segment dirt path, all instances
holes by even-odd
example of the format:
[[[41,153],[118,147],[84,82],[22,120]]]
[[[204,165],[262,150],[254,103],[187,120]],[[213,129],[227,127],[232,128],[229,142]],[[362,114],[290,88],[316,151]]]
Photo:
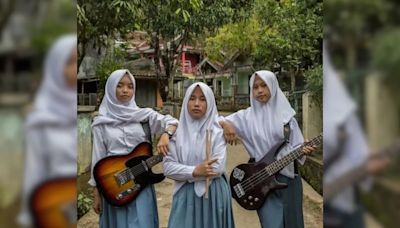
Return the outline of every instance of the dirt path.
[[[322,227],[322,197],[316,192],[303,180],[303,188],[304,196],[303,200],[304,216],[305,228],[318,228]],[[160,224],[160,227],[164,228],[167,227],[170,210],[171,206],[172,198],[173,181],[167,178],[166,180],[156,185],[157,199]],[[233,210],[236,227],[241,228],[246,227],[259,228],[260,226],[256,211],[250,211],[242,209],[233,199]],[[230,173],[235,166],[248,160],[248,156],[243,146],[241,144],[236,146],[228,146],[227,174]],[[98,217],[92,210],[81,218],[78,223],[78,227],[87,228],[98,227]],[[161,166],[156,167],[156,169],[160,170]]]

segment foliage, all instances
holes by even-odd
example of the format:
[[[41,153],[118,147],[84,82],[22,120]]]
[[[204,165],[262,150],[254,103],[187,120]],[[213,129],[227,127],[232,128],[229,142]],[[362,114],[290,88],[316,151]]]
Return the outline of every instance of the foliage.
[[[307,84],[306,83],[306,88],[316,100],[319,104],[322,104],[323,84],[323,76],[322,78],[323,72],[322,65],[319,65],[305,72],[305,76]]]
[[[93,199],[88,196],[88,195],[83,192],[80,192],[78,195],[78,200],[77,204],[78,208],[77,214],[78,212],[78,219],[80,218],[88,212],[91,208],[93,204]]]
[[[303,1],[289,0],[279,2],[272,0],[262,1],[255,1],[247,20],[233,23],[226,25],[219,30],[217,35],[207,39],[206,53],[213,59],[220,60],[222,56],[218,52],[221,50],[226,53],[233,53],[238,50],[243,54],[252,58],[257,66],[263,68],[271,68],[278,64],[286,70],[299,71],[307,70],[308,68],[321,63],[322,21],[322,3],[316,2],[312,4]]]
[[[33,26],[29,29],[32,29],[32,39],[31,37],[32,46],[39,54],[43,54],[47,51],[49,47],[59,36],[76,31],[75,16],[75,10],[74,6],[70,1],[66,0],[62,0],[54,3],[48,3],[48,8],[46,14],[46,18],[43,22]]]
[[[110,53],[105,56],[96,67],[96,74],[99,79],[99,86],[98,84],[99,92],[100,94],[104,94],[105,85],[108,78],[112,72],[119,69],[124,68],[125,64],[122,51],[121,50],[116,48],[114,51],[114,53]]]

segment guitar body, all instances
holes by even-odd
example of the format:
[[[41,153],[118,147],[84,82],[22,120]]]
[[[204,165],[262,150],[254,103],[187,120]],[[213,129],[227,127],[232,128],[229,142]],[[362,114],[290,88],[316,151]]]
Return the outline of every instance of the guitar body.
[[[268,165],[275,161],[275,153],[267,153],[267,155],[259,161],[254,163],[241,164],[235,167],[232,172],[230,178],[230,185],[233,198],[244,208],[248,210],[256,210],[262,207],[264,203],[269,192],[275,189],[279,189],[287,187],[287,184],[278,182],[275,175],[262,179],[255,177],[254,174],[259,173]],[[238,184],[242,187],[239,189],[237,188]],[[249,180],[255,180],[255,182],[249,182]],[[241,190],[245,190],[248,189],[248,190],[244,192]],[[252,188],[248,187],[252,186]]]
[[[276,144],[260,161],[254,163],[242,164],[235,167],[232,172],[230,178],[230,186],[233,198],[244,208],[250,210],[255,210],[261,208],[265,202],[266,198],[270,192],[276,189],[281,189],[287,187],[286,183],[278,182],[275,175],[281,170],[292,162],[301,157],[304,156],[303,147],[306,146],[319,146],[322,142],[322,133],[318,136],[313,138],[310,142],[306,142],[302,145],[295,149],[278,160],[275,159],[275,155],[279,152],[286,142]]]
[[[130,153],[126,155],[122,155],[110,156],[102,159],[95,165],[93,173],[99,190],[100,192],[109,203],[114,206],[123,206],[133,201],[147,185],[160,182],[166,177],[162,174],[156,174],[152,173],[151,168],[147,167],[146,162],[144,162],[152,156],[152,148],[150,144],[146,142],[140,144]],[[123,171],[128,169],[131,168],[132,172],[123,175]],[[128,177],[123,180],[120,178],[124,178]]]
[[[76,214],[77,194],[76,183],[77,185],[76,177],[72,177],[70,178],[63,178],[53,179],[45,182],[33,191],[30,200],[30,206],[33,218],[35,223],[35,227],[42,228],[48,228],[59,227],[61,228],[76,227],[77,223],[76,222],[77,219]]]

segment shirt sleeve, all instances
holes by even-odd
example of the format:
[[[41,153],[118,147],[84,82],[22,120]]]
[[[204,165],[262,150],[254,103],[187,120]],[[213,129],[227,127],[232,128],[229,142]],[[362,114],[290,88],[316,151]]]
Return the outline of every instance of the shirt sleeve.
[[[291,130],[289,138],[289,144],[292,149],[295,149],[301,146],[304,142],[304,138],[297,121],[295,118],[292,118],[289,123],[289,125]],[[302,165],[305,163],[306,157],[307,156],[303,156],[297,159],[297,161]]]
[[[48,152],[47,147],[45,144],[45,132],[41,129],[28,129],[26,136],[26,151],[24,177],[22,191],[21,210],[17,218],[18,223],[23,226],[28,226],[32,224],[32,219],[31,214],[29,208],[29,203],[31,195],[35,188],[37,188],[39,184],[47,178],[49,172],[46,172],[48,165],[46,155]]]
[[[170,143],[170,150],[168,154],[164,159],[164,175],[174,180],[181,181],[185,181],[192,182],[207,179],[204,176],[200,177],[193,177],[193,172],[196,166],[192,166],[183,164],[179,161],[178,156],[176,152],[176,146],[175,141]],[[213,170],[219,176],[225,172],[226,158],[226,144],[223,138],[223,134],[222,130],[215,133],[217,134],[213,139],[212,154],[210,160],[217,159],[217,161],[212,164]]]
[[[98,161],[105,157],[107,153],[107,150],[106,145],[103,138],[102,130],[101,126],[96,126],[92,128],[93,140],[92,153],[91,172],[91,177],[89,181],[88,180],[89,185],[93,186],[97,186],[93,175],[93,171],[94,167]]]
[[[176,143],[175,141],[171,141],[169,145],[169,152],[167,156],[165,156],[164,161],[163,168],[164,166],[164,175],[174,180],[181,181],[193,181],[197,178],[193,177],[193,172],[195,168],[195,166],[185,165],[179,162],[178,156],[177,154]]]
[[[241,110],[232,114],[228,116],[223,118],[225,121],[229,121],[234,127],[238,136],[243,139],[246,137],[245,130],[248,126],[247,127],[246,115],[247,109],[245,110]]]
[[[163,115],[153,110],[152,111],[149,117],[149,122],[150,128],[152,133],[161,133],[165,131],[165,129],[172,125],[178,126],[178,120],[173,117],[170,115]]]

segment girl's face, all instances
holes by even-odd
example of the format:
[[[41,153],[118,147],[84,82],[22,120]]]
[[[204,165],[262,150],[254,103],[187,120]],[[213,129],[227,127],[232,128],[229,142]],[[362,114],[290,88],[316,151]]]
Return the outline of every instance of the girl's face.
[[[78,49],[74,48],[65,66],[64,67],[64,76],[67,86],[71,88],[76,88],[77,82],[77,50]]]
[[[198,86],[196,86],[196,87],[191,95],[187,106],[189,114],[194,119],[198,119],[202,118],[205,114],[207,110],[207,104],[206,99],[200,87]]]
[[[116,90],[116,96],[118,100],[122,103],[126,103],[130,101],[134,94],[133,83],[130,78],[128,74],[125,74],[118,83]]]
[[[271,96],[270,91],[266,83],[256,74],[256,76],[254,82],[252,91],[253,95],[254,98],[259,102],[263,103],[267,103],[269,100]]]

